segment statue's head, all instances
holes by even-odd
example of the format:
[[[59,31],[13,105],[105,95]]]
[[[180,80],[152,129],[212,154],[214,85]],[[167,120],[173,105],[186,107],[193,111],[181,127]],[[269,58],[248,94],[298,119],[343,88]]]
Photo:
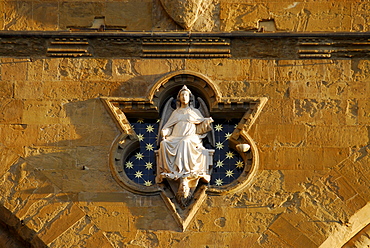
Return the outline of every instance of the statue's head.
[[[190,104],[188,105],[192,106],[194,98],[194,97],[190,90],[184,85],[180,90],[178,93],[177,98],[177,105],[178,107],[183,103],[187,105]]]

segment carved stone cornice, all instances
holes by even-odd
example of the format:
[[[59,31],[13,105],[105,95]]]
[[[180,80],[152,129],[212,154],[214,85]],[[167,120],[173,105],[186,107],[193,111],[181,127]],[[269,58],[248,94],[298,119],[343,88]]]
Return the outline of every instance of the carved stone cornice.
[[[370,55],[370,32],[314,33],[298,33],[276,32],[267,33],[249,32],[210,32],[206,33],[194,32],[78,32],[38,31],[0,31],[0,57],[30,57],[34,58],[53,57],[136,58],[134,57],[157,58],[233,58],[240,59],[244,58],[299,59],[338,59],[359,58],[368,59]]]

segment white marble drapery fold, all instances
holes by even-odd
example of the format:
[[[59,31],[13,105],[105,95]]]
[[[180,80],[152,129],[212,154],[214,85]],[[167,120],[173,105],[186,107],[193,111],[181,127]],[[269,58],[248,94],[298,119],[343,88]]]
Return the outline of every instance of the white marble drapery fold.
[[[158,164],[161,173],[157,174],[157,181],[158,183],[162,182],[163,178],[169,178],[175,180],[179,178],[195,178],[202,179],[207,182],[211,181],[208,166],[211,162],[208,155],[209,151],[202,145],[202,140],[211,129],[212,118],[204,118],[200,111],[190,106],[183,108],[178,108],[173,111],[167,123],[163,126],[162,133],[164,138],[160,144]]]

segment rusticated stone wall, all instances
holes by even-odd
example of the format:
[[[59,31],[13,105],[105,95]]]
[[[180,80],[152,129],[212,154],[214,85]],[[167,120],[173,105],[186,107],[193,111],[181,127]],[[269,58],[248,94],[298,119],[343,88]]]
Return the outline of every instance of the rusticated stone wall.
[[[205,0],[198,19],[194,25],[193,31],[207,32],[212,31],[242,31],[258,29],[258,20],[275,19],[276,30],[283,31],[300,32],[323,31],[337,32],[349,31],[364,32],[369,31],[369,17],[368,13],[369,5],[367,1],[350,0],[346,1],[323,0],[294,2],[296,1],[228,0]],[[158,0],[114,1],[116,0],[100,1],[83,0],[75,1],[34,1],[30,0],[18,1],[9,0],[1,2],[2,16],[0,23],[0,28],[4,30],[64,30],[69,27],[90,27],[95,17],[105,17],[105,21],[108,26],[123,29],[129,31],[150,31],[181,30],[166,13]]]
[[[316,247],[336,247],[365,244],[370,212],[370,144],[370,60],[354,58],[340,59],[280,60],[267,57],[259,59],[193,59],[43,58],[31,59],[10,56],[0,58],[0,224],[0,244],[10,248],[29,243],[36,247]],[[266,96],[269,100],[249,133],[259,149],[261,166],[251,186],[242,191],[223,196],[208,196],[186,231],[181,232],[160,197],[136,195],[121,188],[113,178],[109,165],[110,148],[119,131],[98,97],[105,96],[139,98],[146,97],[156,81],[168,73],[186,69],[204,74],[214,82],[224,97]],[[274,18],[277,30],[297,32],[304,31],[369,31],[369,6],[367,2],[347,1],[271,2],[263,1],[212,1],[212,7],[204,10],[194,27],[195,31],[244,31],[257,29],[259,20]],[[66,30],[67,26],[90,27],[95,16],[105,16],[106,24],[128,30],[173,30],[180,29],[164,11],[157,0],[130,1],[4,1],[0,3],[1,14],[0,27],[4,30],[26,31]]]
[[[1,201],[32,233],[23,233],[25,241],[37,236],[52,247],[95,244],[99,242],[117,247],[172,247],[181,246],[198,247],[226,245],[237,248],[249,243],[253,247],[275,247],[279,244],[284,247],[318,247],[339,226],[348,224],[348,220],[369,201],[369,107],[370,86],[368,78],[369,62],[359,60],[319,60],[299,61],[214,59],[210,60],[145,60],[75,59],[60,58],[56,59],[42,59],[30,62],[22,59],[1,59],[1,66],[1,176]],[[225,196],[209,196],[185,233],[181,233],[159,196],[140,196],[124,191],[111,176],[108,164],[108,155],[111,143],[119,133],[98,97],[105,96],[141,97],[146,95],[156,80],[164,74],[184,68],[205,73],[218,85],[224,97],[266,96],[270,99],[250,133],[259,148],[261,160],[259,173],[251,187],[242,192]]]

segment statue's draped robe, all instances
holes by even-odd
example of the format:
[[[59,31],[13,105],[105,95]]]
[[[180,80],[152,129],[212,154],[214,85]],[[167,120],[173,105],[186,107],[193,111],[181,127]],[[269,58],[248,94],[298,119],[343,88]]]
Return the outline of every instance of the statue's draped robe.
[[[209,163],[207,154],[208,150],[203,147],[202,140],[211,129],[210,125],[212,121],[210,118],[204,118],[200,112],[200,111],[192,107],[188,107],[184,108],[178,108],[174,110],[161,132],[170,134],[160,143],[158,166],[160,173],[157,177],[157,182],[161,182],[163,178],[175,179],[188,177],[193,178],[202,178],[208,183],[210,179],[208,168]]]

